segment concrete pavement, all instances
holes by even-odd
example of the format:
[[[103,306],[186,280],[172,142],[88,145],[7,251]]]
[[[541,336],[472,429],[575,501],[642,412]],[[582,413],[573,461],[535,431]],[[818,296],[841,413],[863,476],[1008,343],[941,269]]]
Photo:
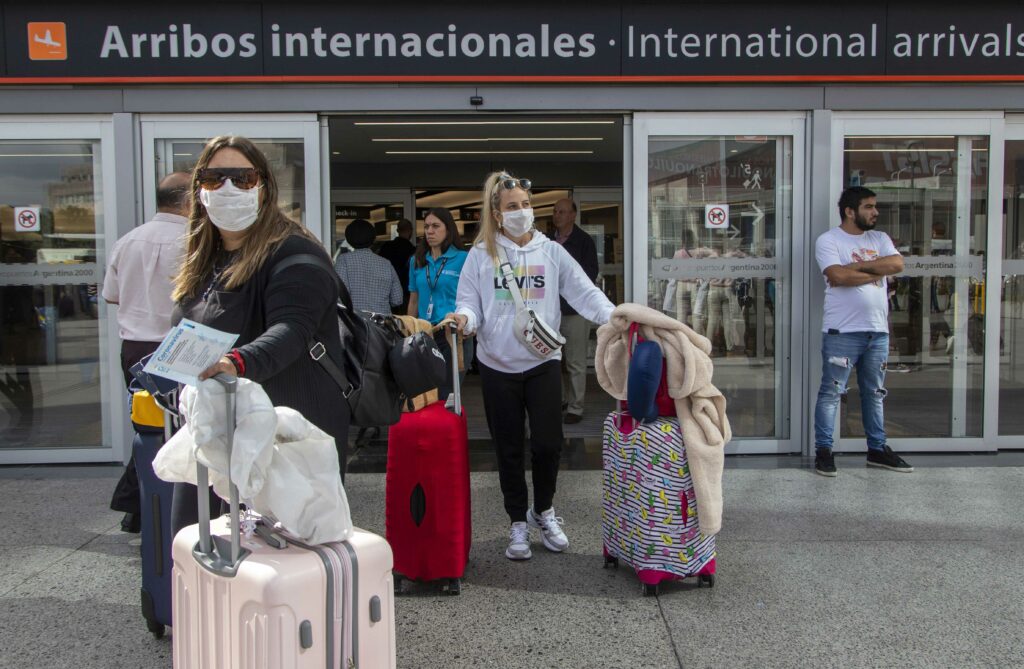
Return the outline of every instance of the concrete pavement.
[[[600,471],[563,471],[555,504],[573,544],[567,554],[550,554],[536,541],[532,561],[514,564],[503,557],[507,529],[494,472],[473,473],[474,545],[462,596],[444,598],[428,585],[416,584],[397,600],[398,659],[401,667],[879,667],[1024,666],[1024,467],[920,466],[909,476],[864,468],[862,456],[839,456],[839,478],[826,480],[801,467],[744,467],[749,461],[729,458],[725,478],[726,514],[719,542],[719,574],[714,589],[697,589],[693,581],[670,585],[656,598],[644,598],[630,569],[602,570],[600,534]],[[148,634],[138,609],[139,568],[138,536],[119,532],[119,515],[105,508],[119,470],[113,467],[0,468],[0,667],[170,668],[170,639],[155,640]],[[356,524],[383,533],[383,475],[351,474],[347,488]],[[957,456],[967,466],[972,456]]]

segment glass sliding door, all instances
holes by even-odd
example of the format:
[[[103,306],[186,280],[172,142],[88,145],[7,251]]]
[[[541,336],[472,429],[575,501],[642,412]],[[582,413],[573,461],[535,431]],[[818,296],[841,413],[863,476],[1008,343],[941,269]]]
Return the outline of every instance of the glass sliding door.
[[[1024,119],[1015,123],[1007,123],[1002,193],[1004,217],[1001,234],[1003,251],[1001,267],[1000,298],[998,388],[999,400],[998,435],[1010,437],[1024,435],[1024,413],[1020,409],[1024,404]],[[1021,442],[1016,440],[1016,448]]]
[[[986,256],[989,240],[990,125],[988,119],[905,121],[839,120],[839,132],[834,134],[834,156],[833,202],[843,187],[862,185],[877,193],[879,216],[877,229],[889,235],[904,258],[904,273],[888,279],[889,309],[889,357],[886,378],[885,422],[887,435],[894,442],[919,439],[920,450],[957,450],[984,436],[985,411],[986,309]],[[857,384],[853,381],[838,418],[843,448],[864,449],[864,435]],[[902,447],[912,451],[916,444],[910,441]]]
[[[102,282],[114,201],[110,164],[113,148],[109,122],[47,122],[41,119],[34,122],[0,122],[0,463],[31,462],[109,461],[115,459],[108,390],[122,382],[106,373],[107,349],[106,308],[97,297]]]
[[[802,414],[798,393],[791,393],[791,380],[799,377],[802,361],[791,349],[802,336],[801,319],[794,317],[794,295],[800,295],[799,278],[792,270],[792,259],[799,245],[794,243],[794,230],[803,215],[800,197],[794,197],[794,183],[802,183],[804,116],[766,114],[762,117],[638,115],[635,121],[634,156],[645,168],[636,171],[634,285],[645,293],[646,304],[677,319],[711,340],[715,385],[725,394],[734,437],[730,452],[788,452],[800,449],[799,436],[792,433],[791,422]]]

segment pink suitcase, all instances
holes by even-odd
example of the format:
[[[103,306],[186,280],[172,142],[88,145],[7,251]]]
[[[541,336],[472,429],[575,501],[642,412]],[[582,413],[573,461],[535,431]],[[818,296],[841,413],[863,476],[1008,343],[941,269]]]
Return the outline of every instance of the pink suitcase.
[[[236,523],[229,520],[239,518],[237,490],[232,485],[230,514],[210,523],[208,496],[200,495],[199,524],[183,528],[174,539],[172,582],[173,656],[174,669],[333,669],[395,668],[396,656],[391,548],[382,537],[357,529],[349,541],[311,547],[280,536],[260,524],[251,538],[241,537]],[[199,488],[204,488],[208,472],[199,466]],[[233,388],[229,385],[229,415],[233,415]]]

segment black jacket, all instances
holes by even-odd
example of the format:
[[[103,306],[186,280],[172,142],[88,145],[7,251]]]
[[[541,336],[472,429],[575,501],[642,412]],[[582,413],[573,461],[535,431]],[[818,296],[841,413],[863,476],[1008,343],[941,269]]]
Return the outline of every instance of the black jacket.
[[[598,260],[595,243],[592,237],[575,224],[568,237],[562,245],[565,249],[581,266],[585,273],[594,282],[599,272]],[[561,310],[561,315],[573,315],[578,314],[567,302],[564,298],[560,298]]]
[[[260,383],[275,406],[290,406],[337,440],[339,445],[346,444],[350,410],[340,388],[329,375],[308,353],[313,337],[324,344],[331,358],[340,365],[343,360],[336,308],[338,293],[336,278],[323,269],[310,264],[295,264],[270,277],[274,266],[287,256],[301,253],[322,255],[326,268],[331,266],[330,258],[320,244],[297,234],[286,239],[251,278],[235,291],[224,291],[217,281],[208,292],[209,279],[197,296],[178,305],[173,319],[176,324],[182,316],[220,330],[239,334],[235,345],[245,362],[244,377]]]

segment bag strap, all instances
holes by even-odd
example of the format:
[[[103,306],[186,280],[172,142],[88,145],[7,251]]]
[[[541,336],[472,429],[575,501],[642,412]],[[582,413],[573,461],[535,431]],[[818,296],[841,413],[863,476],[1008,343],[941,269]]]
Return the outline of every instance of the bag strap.
[[[296,265],[312,265],[328,272],[334,277],[339,293],[339,306],[353,311],[351,297],[344,283],[337,274],[332,267],[328,267],[322,258],[314,254],[306,253],[300,253],[288,256],[280,261],[271,269],[269,278],[273,278],[283,270]],[[327,372],[342,391],[343,396],[347,399],[355,389],[354,385],[348,380],[344,373],[327,354],[326,347],[314,337],[310,342],[308,352],[311,358],[319,364]]]
[[[511,265],[511,261],[508,255],[508,249],[503,249],[506,261],[500,262],[499,267],[507,284],[515,305],[517,311],[526,311],[527,307],[518,285],[515,280]]]

